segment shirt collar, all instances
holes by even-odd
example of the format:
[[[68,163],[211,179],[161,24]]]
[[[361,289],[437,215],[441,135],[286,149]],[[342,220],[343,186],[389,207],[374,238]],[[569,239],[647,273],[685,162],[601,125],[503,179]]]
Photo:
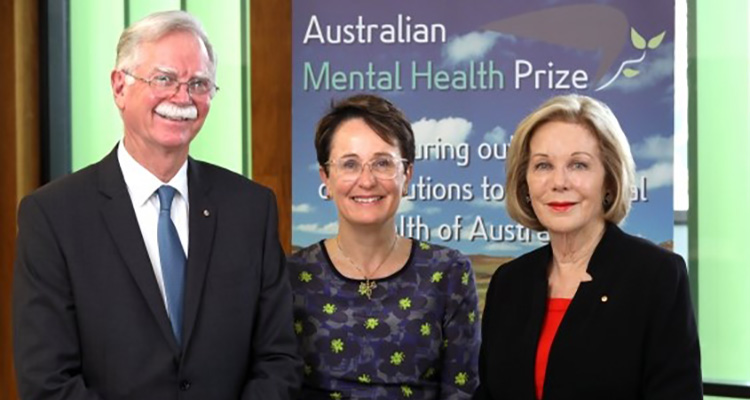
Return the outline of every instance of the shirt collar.
[[[175,176],[168,182],[164,183],[134,159],[125,148],[121,139],[118,145],[117,155],[124,179],[133,203],[138,206],[143,206],[160,186],[167,185],[174,187],[184,200],[188,204],[187,163],[187,159],[182,165]]]

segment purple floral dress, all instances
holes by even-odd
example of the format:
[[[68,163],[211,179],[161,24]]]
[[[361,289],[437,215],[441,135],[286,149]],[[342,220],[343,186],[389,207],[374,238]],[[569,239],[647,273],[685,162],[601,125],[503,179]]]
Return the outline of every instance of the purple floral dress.
[[[322,241],[299,251],[287,259],[294,296],[294,327],[305,362],[304,369],[303,399],[469,399],[477,386],[477,370],[480,342],[478,302],[474,278],[469,259],[456,250],[412,240],[412,250],[406,265],[392,276],[377,280],[370,299],[359,290],[362,281],[346,278],[334,268]]]

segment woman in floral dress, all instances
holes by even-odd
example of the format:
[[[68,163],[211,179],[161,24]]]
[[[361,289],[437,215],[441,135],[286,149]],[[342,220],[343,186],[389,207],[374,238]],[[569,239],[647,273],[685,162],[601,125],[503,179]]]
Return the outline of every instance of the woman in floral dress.
[[[387,100],[373,95],[355,95],[334,105],[318,124],[315,139],[320,176],[338,211],[338,232],[334,237],[323,240],[299,251],[288,260],[294,296],[295,328],[305,362],[302,399],[470,399],[477,385],[477,371],[480,332],[474,276],[469,259],[456,250],[396,235],[394,219],[401,199],[406,193],[413,171],[415,148],[413,130],[403,113]]]

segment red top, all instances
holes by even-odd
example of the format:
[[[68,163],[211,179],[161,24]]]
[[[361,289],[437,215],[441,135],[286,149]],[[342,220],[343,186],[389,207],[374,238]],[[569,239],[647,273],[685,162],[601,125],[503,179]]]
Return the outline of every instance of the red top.
[[[547,309],[537,349],[535,368],[535,377],[536,395],[537,399],[542,399],[543,388],[550,349],[559,326],[570,304],[572,299],[562,298],[550,298],[547,302]]]

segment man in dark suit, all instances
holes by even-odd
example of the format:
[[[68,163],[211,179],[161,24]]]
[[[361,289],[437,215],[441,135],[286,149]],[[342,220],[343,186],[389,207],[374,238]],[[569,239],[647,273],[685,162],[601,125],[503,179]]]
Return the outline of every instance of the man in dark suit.
[[[227,170],[188,158],[189,145],[202,126],[216,92],[214,51],[199,22],[187,13],[174,11],[153,14],[125,29],[119,41],[116,69],[110,74],[113,94],[124,123],[124,139],[102,161],[42,188],[24,199],[20,205],[18,242],[13,295],[14,352],[20,395],[23,400],[50,399],[201,399],[292,399],[299,385],[301,365],[292,326],[291,292],[278,239],[276,201],[271,191]]]

